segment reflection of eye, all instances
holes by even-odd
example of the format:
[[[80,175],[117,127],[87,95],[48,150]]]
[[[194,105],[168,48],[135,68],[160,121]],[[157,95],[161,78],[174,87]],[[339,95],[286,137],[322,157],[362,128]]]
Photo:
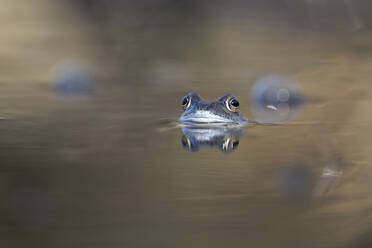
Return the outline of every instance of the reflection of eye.
[[[227,101],[226,105],[228,109],[232,112],[237,112],[239,109],[239,101],[235,98],[230,99],[229,101]]]
[[[239,143],[239,141],[237,140],[235,141],[233,141],[232,144],[232,149],[236,149],[238,147]]]
[[[198,150],[198,146],[193,145],[191,141],[185,136],[187,135],[183,135],[181,141],[183,148],[190,152],[194,152]]]
[[[190,103],[191,105],[191,100],[189,96],[185,96],[184,98],[183,96],[182,102],[182,106],[185,111],[188,107],[189,109]]]
[[[181,141],[183,147],[189,147],[190,142],[189,141],[185,135],[183,135]]]
[[[238,147],[239,143],[239,140],[235,138],[229,138],[222,144],[221,149],[225,152],[230,152],[234,150]]]

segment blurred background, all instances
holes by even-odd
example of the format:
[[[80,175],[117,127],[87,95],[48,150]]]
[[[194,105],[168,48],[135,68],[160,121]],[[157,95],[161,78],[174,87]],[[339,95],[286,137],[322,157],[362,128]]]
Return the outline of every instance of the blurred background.
[[[18,1],[1,0],[0,13],[0,182],[0,247],[248,247],[371,247],[372,238],[372,159],[372,89],[370,85],[372,62],[372,2],[365,0],[266,0],[236,1],[174,0],[106,1],[102,0]],[[181,98],[192,91],[211,101],[230,92],[239,98],[242,113],[249,119],[282,125],[253,126],[245,129],[238,148],[227,154],[209,146],[192,153],[182,148],[182,130],[169,125],[181,115]]]

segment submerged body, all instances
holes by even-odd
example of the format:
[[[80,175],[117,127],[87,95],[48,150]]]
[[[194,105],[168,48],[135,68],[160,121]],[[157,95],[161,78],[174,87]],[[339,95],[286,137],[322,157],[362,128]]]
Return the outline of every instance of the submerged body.
[[[243,117],[239,110],[239,102],[234,96],[229,94],[221,97],[216,101],[212,102],[203,102],[199,95],[195,93],[190,93],[182,99],[182,104],[184,111],[179,120],[181,123],[189,125],[204,125],[208,126],[215,125],[244,125],[249,121],[244,117]]]

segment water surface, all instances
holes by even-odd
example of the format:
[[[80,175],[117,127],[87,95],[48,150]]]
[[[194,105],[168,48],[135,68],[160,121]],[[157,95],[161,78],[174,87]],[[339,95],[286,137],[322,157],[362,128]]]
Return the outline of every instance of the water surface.
[[[289,247],[369,247],[371,229],[371,138],[372,130],[370,70],[372,64],[370,31],[352,26],[339,29],[319,23],[324,29],[280,19],[275,15],[265,21],[254,15],[246,19],[217,12],[209,18],[182,23],[182,28],[157,23],[143,24],[142,28],[113,26],[109,29],[101,29],[107,22],[91,23],[73,19],[53,18],[40,5],[28,13],[30,6],[22,11],[29,14],[4,32],[8,33],[0,62],[3,66],[0,85],[0,183],[1,201],[0,242],[2,247]],[[248,125],[241,131],[237,148],[226,153],[218,147],[205,145],[192,152],[184,148],[183,130],[174,124],[181,114],[181,98],[193,90],[209,101],[231,92],[239,99],[242,113],[253,121],[257,116],[252,91],[255,82],[270,75],[281,75],[292,80],[305,99],[296,114],[276,125]],[[67,23],[79,23],[67,29],[58,29]]]

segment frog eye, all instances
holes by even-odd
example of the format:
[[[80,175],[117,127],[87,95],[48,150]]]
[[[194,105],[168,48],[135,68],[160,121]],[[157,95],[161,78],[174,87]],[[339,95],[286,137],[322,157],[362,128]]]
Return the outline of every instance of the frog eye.
[[[183,96],[182,102],[182,106],[184,110],[188,109],[189,108],[191,104],[191,100],[189,96],[185,96],[184,98]]]
[[[237,99],[234,97],[232,98],[227,101],[226,102],[226,106],[228,109],[229,110],[232,112],[238,112],[239,110],[239,103],[238,99]]]

